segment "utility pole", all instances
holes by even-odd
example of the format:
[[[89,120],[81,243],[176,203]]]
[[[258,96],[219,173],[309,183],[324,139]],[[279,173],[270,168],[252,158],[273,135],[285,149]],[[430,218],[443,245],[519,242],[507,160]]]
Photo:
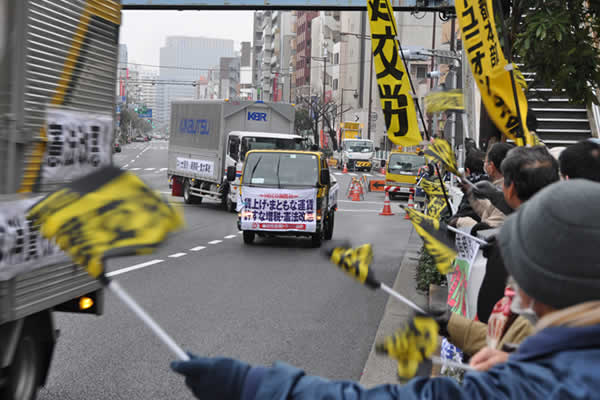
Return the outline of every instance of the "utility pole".
[[[370,55],[371,53],[369,68],[370,66],[369,83],[369,96],[368,103],[369,101],[368,112],[368,122],[367,135],[367,139],[371,140],[371,128],[372,100],[372,73],[374,68],[373,63],[373,52],[371,48]]]
[[[326,103],[325,99],[326,89],[326,76],[327,54],[327,49],[324,49],[324,55],[323,60],[324,64],[323,73],[323,82],[322,105],[323,103],[322,112],[322,134],[325,135],[325,107]]]

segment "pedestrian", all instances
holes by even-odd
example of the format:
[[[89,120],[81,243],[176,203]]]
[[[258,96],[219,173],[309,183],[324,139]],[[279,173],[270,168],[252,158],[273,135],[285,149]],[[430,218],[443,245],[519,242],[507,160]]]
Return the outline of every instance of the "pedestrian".
[[[517,286],[518,311],[537,320],[535,334],[526,339],[516,351],[486,372],[466,372],[462,385],[449,377],[415,378],[403,386],[388,384],[367,389],[352,381],[332,381],[319,377],[307,375],[304,371],[284,363],[275,363],[272,367],[254,366],[234,359],[193,357],[190,361],[174,361],[171,368],[185,376],[187,384],[197,398],[227,400],[341,400],[370,399],[379,400],[432,399],[496,399],[501,398],[553,400],[597,398],[600,392],[600,260],[596,251],[600,240],[600,202],[589,202],[600,197],[600,184],[577,179],[553,184],[542,190],[510,216],[502,227],[498,239],[503,258]],[[471,365],[478,366],[504,357],[504,353],[489,352],[472,358]]]
[[[488,229],[500,226],[505,218],[505,214],[493,205],[489,200],[481,198],[477,198],[473,190],[469,189],[466,194],[468,200],[471,206],[480,218],[480,222],[468,217],[457,218],[456,227],[461,228],[471,227],[471,233],[474,234],[481,229]],[[491,146],[486,155],[484,163],[484,169],[493,185],[498,188],[502,187],[503,178],[500,166],[506,155],[513,146],[507,143],[496,143]]]
[[[588,139],[579,142],[568,147],[562,152],[559,158],[560,170],[561,174],[565,179],[582,178],[600,182],[600,140],[596,139]]]

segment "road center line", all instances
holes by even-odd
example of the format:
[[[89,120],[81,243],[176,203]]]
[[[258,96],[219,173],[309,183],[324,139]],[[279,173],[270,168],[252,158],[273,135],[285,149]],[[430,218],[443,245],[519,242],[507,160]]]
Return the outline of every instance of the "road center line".
[[[168,257],[173,258],[178,258],[186,255],[186,253],[182,252],[178,253],[175,253],[168,256]]]
[[[196,246],[198,247],[191,248],[190,251],[198,251],[202,250],[206,248],[205,246]]]
[[[132,171],[140,170],[142,168],[136,168],[138,167],[134,168],[131,168]]]
[[[228,235],[223,238],[227,239],[231,239],[236,237],[236,235]]]
[[[352,209],[354,210],[346,209],[339,209],[336,211],[341,212],[381,212],[381,210],[360,209]]]
[[[135,270],[143,268],[163,262],[164,260],[159,259],[155,259],[150,261],[138,264],[107,273],[106,276],[109,277],[118,275]]]
[[[222,240],[215,240],[208,242],[208,244],[217,244],[222,242]]]
[[[339,202],[347,203],[362,204],[383,204],[383,202],[366,201],[362,201],[362,199],[360,202],[356,201],[346,200],[336,200]]]

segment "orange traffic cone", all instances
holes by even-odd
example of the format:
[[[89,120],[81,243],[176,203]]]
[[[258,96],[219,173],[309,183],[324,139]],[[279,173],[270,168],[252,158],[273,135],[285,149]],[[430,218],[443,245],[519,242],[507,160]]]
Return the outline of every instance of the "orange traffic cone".
[[[412,192],[409,197],[408,203],[406,208],[410,208],[414,209],[415,207]],[[405,215],[404,219],[410,219],[408,212],[406,212]]]
[[[348,174],[347,163],[344,163],[344,167],[342,173],[346,174],[347,172]]]
[[[356,186],[358,185],[354,184],[351,192],[351,196],[352,196],[351,200],[354,201],[359,201],[361,200],[360,195],[360,190],[361,192],[360,185]]]
[[[385,195],[384,206],[382,212],[378,215],[389,216],[394,215],[391,210],[390,202],[389,197],[389,192],[387,191],[385,191]]]

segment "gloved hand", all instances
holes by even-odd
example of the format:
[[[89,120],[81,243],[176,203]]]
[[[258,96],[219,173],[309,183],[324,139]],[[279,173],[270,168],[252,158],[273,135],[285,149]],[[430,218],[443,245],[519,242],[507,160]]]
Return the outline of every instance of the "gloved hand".
[[[451,317],[451,311],[448,306],[441,307],[437,307],[433,306],[429,311],[429,315],[438,323],[439,327],[439,335],[443,336],[448,338],[450,336],[447,329],[450,317]]]
[[[198,399],[207,400],[217,399],[222,400],[239,400],[241,397],[245,379],[247,374],[251,367],[249,364],[234,359],[226,358],[204,358],[189,354],[192,360],[187,361],[175,361],[171,363],[171,368],[186,377],[185,382],[192,392]]]
[[[491,182],[487,181],[480,181],[474,185],[471,189],[473,194],[476,198],[485,198],[490,200],[493,205],[503,213],[507,215],[514,211],[505,201],[503,192],[494,186]]]

